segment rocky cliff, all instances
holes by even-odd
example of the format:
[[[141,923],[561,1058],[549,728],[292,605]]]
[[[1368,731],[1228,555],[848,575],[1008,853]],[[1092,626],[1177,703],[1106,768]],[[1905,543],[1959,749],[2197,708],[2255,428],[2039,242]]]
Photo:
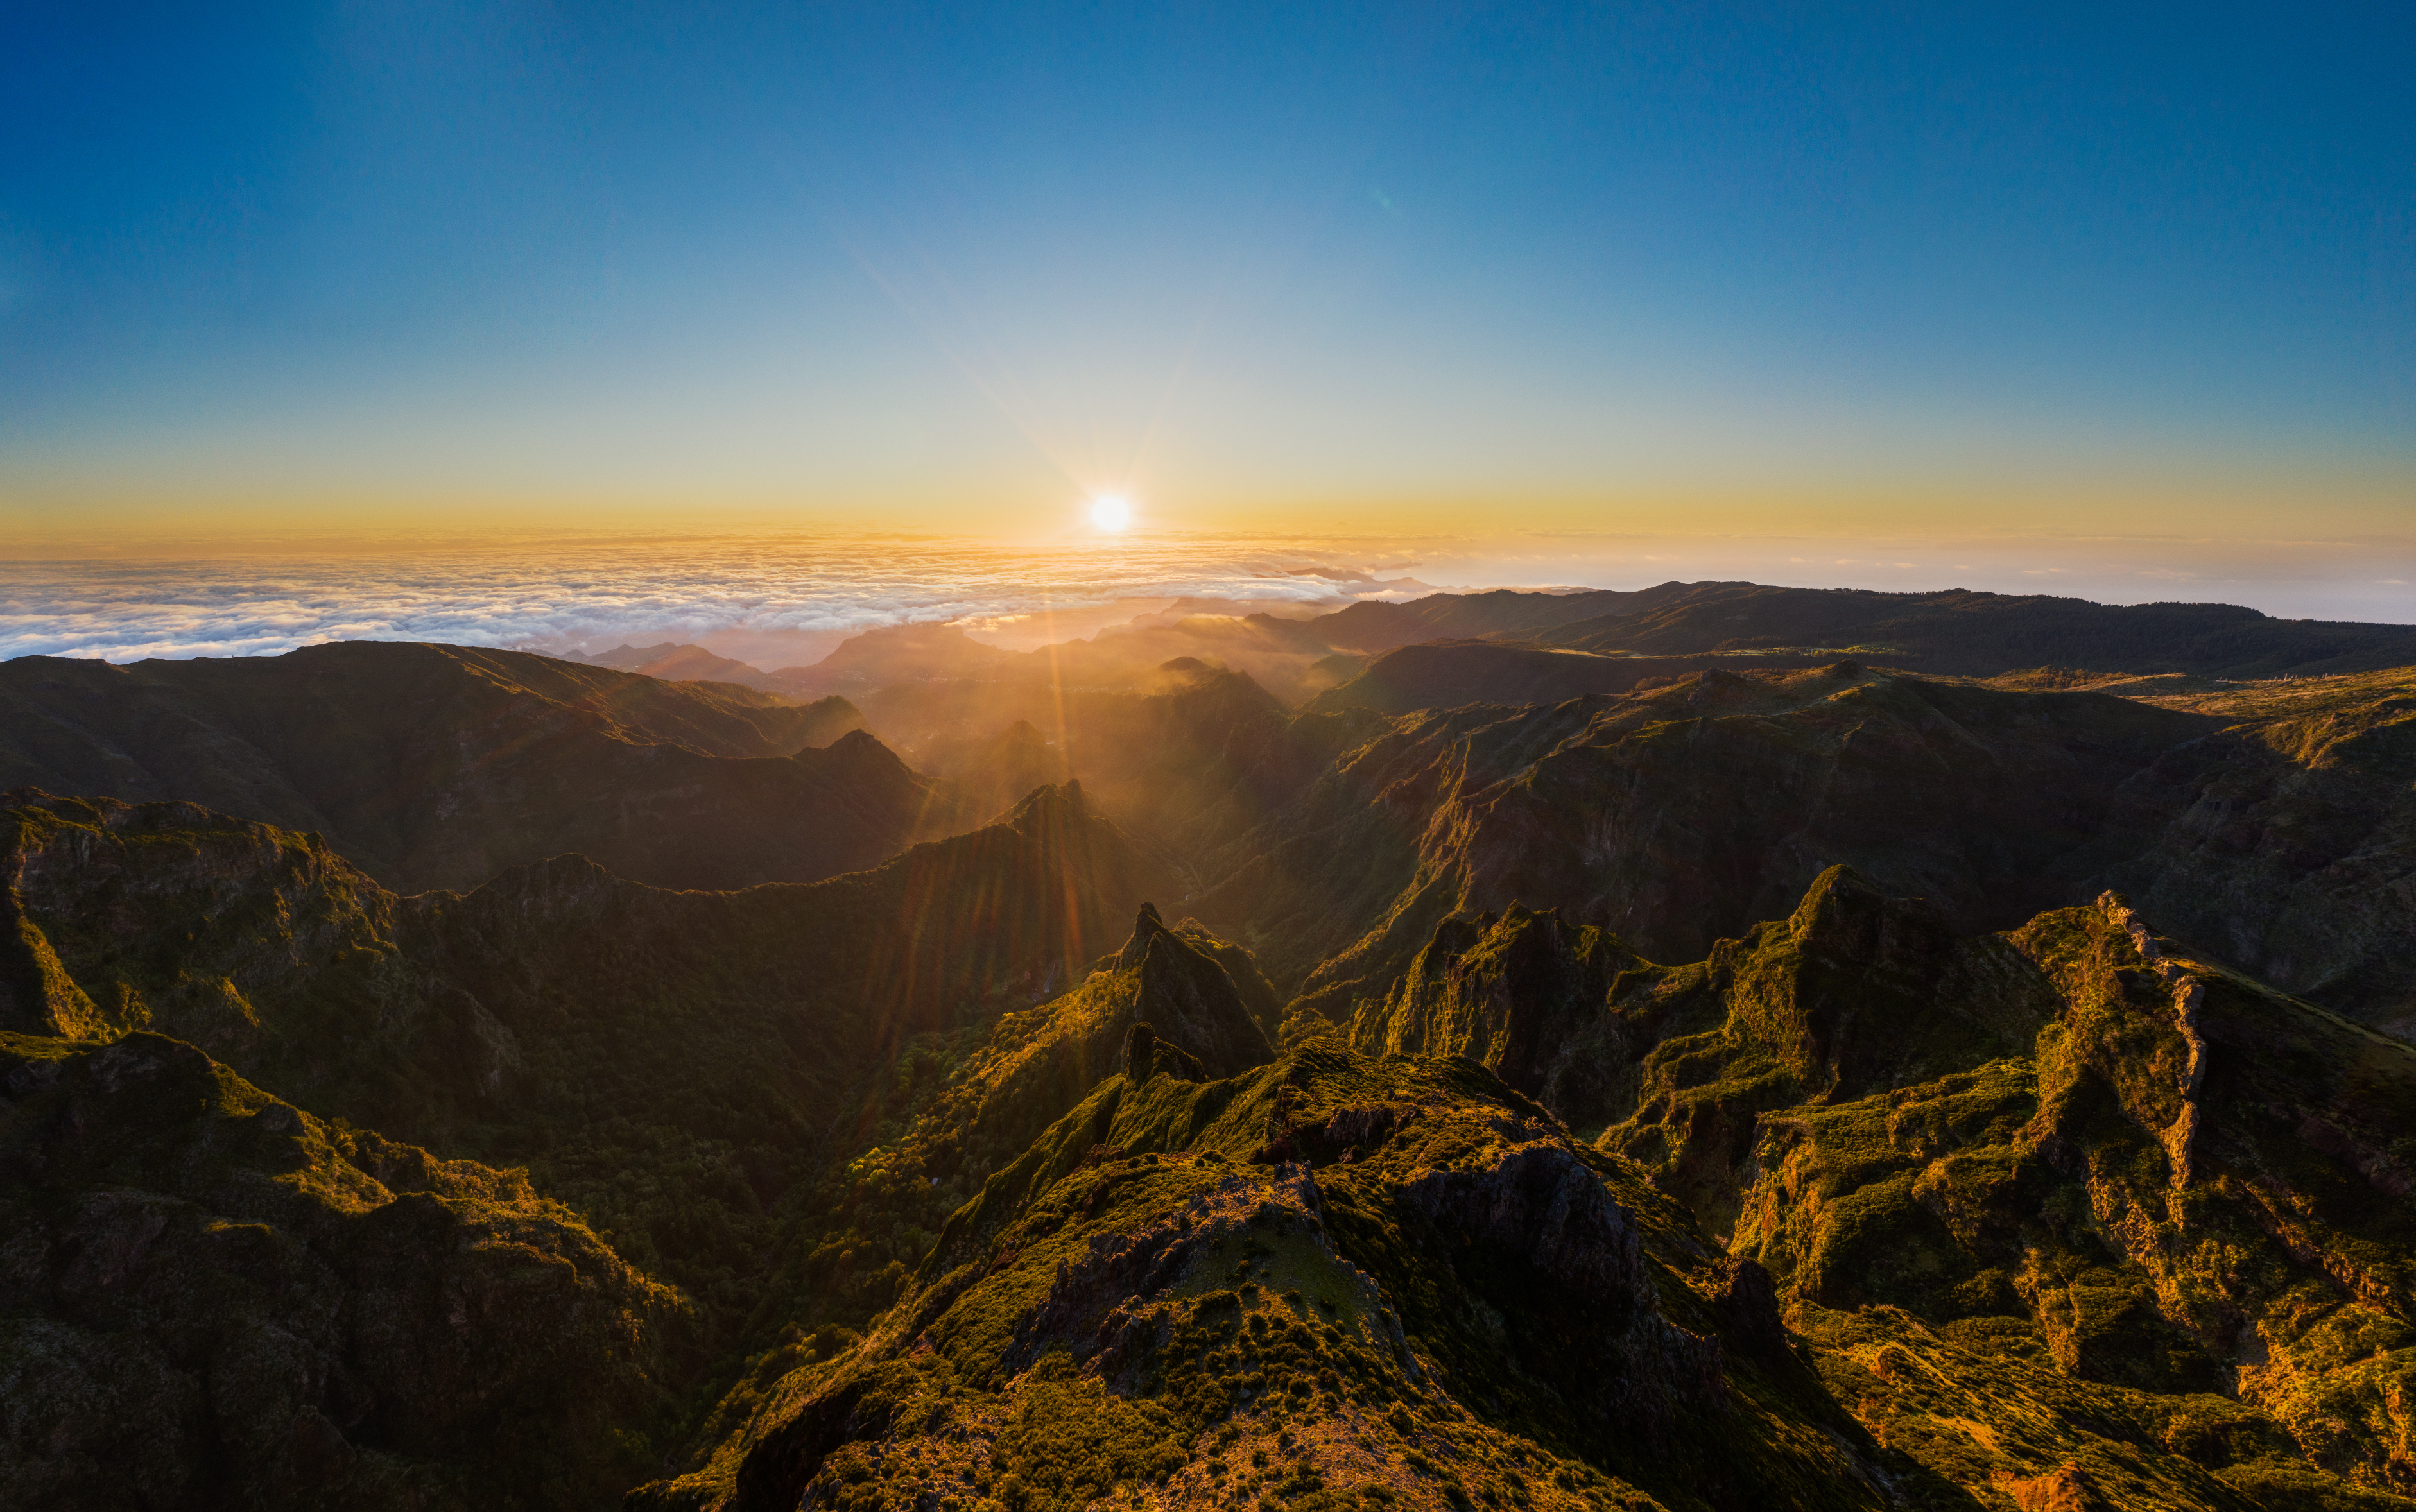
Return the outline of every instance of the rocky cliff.
[[[665,1421],[664,1363],[687,1330],[684,1303],[626,1264],[571,1212],[535,1194],[524,1175],[455,1161],[315,1118],[257,1089],[184,1042],[139,1032],[106,1045],[0,1034],[0,1485],[11,1508],[246,1505],[365,1508],[589,1507],[606,1504],[657,1461],[647,1437]]]
[[[734,893],[670,893],[617,878],[578,856],[515,869],[471,894],[390,895],[314,839],[182,806],[23,798],[0,813],[13,934],[0,941],[9,1029],[100,1037],[143,1028],[181,1037],[307,1107],[461,1156],[529,1167],[550,1195],[572,1203],[634,1262],[691,1292],[713,1338],[727,1345],[761,1298],[742,1275],[786,1232],[780,1203],[810,1188],[823,1162],[860,1152],[917,1092],[954,1033],[981,1034],[999,1013],[1057,993],[1116,939],[1158,874],[1070,788],[1035,794],[1001,825],[917,848],[875,870],[808,885],[769,885]],[[900,1240],[901,1256],[864,1256],[870,1276],[920,1254]]]
[[[1822,876],[1789,918],[1717,945],[1700,964],[1660,968],[1623,955],[1616,941],[1523,912],[1446,926],[1384,1012],[1362,1014],[1358,1034],[1472,1054],[1569,1118],[1610,1119],[1597,1144],[1635,1161],[1736,1256],[1759,1263],[1825,1381],[1880,1439],[1971,1492],[2009,1485],[2064,1486],[2082,1506],[2384,1505],[2416,1489],[2406,1399],[2416,1366],[2408,1134],[2416,1126],[2416,1047],[2265,987],[2159,933],[2116,894],[1994,935],[1958,936],[1932,911],[1839,868]],[[1523,1013],[1550,1030],[1541,1057],[1501,1026]]]
[[[967,1504],[1056,1508],[1093,1505],[1750,1506],[1884,1506],[1884,1484],[1921,1473],[1865,1436],[1787,1347],[1765,1281],[1732,1265],[1629,1165],[1573,1142],[1551,1117],[1463,1061],[1360,1057],[1331,1046],[1227,1081],[1110,1078],[951,1220],[905,1300],[856,1346],[782,1377],[703,1471],[635,1495],[642,1507]]]
[[[1844,861],[1895,895],[1925,897],[1960,931],[1993,930],[2112,885],[2141,899],[2247,970],[2367,1021],[2394,1022],[2415,1010],[2416,946],[2399,924],[2416,893],[2416,759],[2408,749],[2416,714],[2406,673],[2176,693],[2151,683],[2141,696],[1995,688],[1911,677],[1845,662],[1791,673],[1707,673],[1625,695],[1517,708],[1482,704],[1408,716],[1352,733],[1329,766],[1257,828],[1199,865],[1208,885],[1184,904],[1221,933],[1250,943],[1298,1009],[1340,1025],[1384,1002],[1444,918],[1525,905],[1610,930],[1652,960],[1686,960],[1788,908],[1825,867]]]

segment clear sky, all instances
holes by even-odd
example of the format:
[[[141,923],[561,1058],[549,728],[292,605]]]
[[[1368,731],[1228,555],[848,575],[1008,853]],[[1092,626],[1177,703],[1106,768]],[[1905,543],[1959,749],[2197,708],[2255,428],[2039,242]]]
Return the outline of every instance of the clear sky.
[[[1020,537],[1063,527],[1098,491],[1131,495],[1145,528],[1857,534],[2031,531],[2407,544],[2416,505],[2416,9],[2407,7],[1092,7],[359,4],[13,8],[0,62],[0,524],[20,537],[186,538],[263,519],[323,530],[619,519],[654,524],[871,525]]]

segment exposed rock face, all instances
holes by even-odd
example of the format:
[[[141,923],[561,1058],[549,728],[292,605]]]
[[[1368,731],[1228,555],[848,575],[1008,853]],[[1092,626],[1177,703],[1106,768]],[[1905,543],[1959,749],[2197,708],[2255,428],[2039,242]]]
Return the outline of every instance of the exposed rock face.
[[[185,1043],[139,1033],[103,1048],[9,1036],[0,1044],[0,1278],[10,1304],[0,1328],[0,1481],[13,1508],[251,1504],[300,1507],[580,1507],[612,1497],[646,1467],[639,1434],[655,1414],[667,1335],[682,1327],[683,1305],[622,1262],[568,1211],[536,1197],[523,1176],[430,1157],[365,1132],[334,1129],[249,1085]]]
[[[1246,680],[1195,661],[1115,707],[1180,755],[1132,790],[1178,812],[1276,810],[1174,926],[1140,900],[1182,892],[1072,785],[1034,792],[1002,824],[815,885],[667,893],[571,854],[511,869],[473,892],[396,897],[320,839],[179,805],[36,797],[0,807],[0,1375],[1,1500],[37,1504],[596,1505],[642,1475],[636,1506],[1567,1505],[2392,1509],[2416,1507],[2416,1049],[2233,969],[2273,960],[2387,1022],[2414,765],[2388,682],[2127,701],[1933,684],[1844,664],[1786,676],[1715,676],[1556,709],[1281,718]],[[1309,990],[1282,1015],[1259,960]],[[2185,944],[2160,899],[2220,928]],[[891,762],[861,738],[835,760]]]
[[[969,1066],[942,1114],[986,1170],[1009,1159],[1125,1060],[1131,1032],[1146,1025],[1155,1046],[1198,1068],[1198,1079],[1219,1080],[1268,1063],[1276,1054],[1223,964],[1196,940],[1165,927],[1154,904],[1142,904],[1128,941],[1065,995],[1032,1010],[1002,1019]]]
[[[2242,968],[2370,1022],[2416,1021],[2416,933],[2402,927],[2416,903],[2416,704],[2404,673],[2127,697],[1937,683],[1848,662],[1790,673],[1710,672],[1630,694],[1518,708],[1478,704],[1411,715],[1362,734],[1300,796],[1202,868],[1214,884],[1188,904],[1214,930],[1249,941],[1297,1010],[1340,1024],[1388,998],[1447,916],[1504,911],[1513,902],[1616,930],[1627,946],[1655,960],[1686,960],[1786,908],[1830,864],[1850,864],[1892,895],[1926,897],[1958,932],[1996,930],[2114,885]]]
[[[2416,1289],[2405,1275],[2416,1227],[2406,1130],[2416,1127],[2416,1048],[2256,984],[2161,934],[2115,893],[1997,936],[1959,937],[1930,909],[1839,868],[1822,875],[1789,918],[1717,945],[1701,965],[1577,968],[1618,946],[1525,911],[1446,924],[1375,1027],[1487,1060],[1559,1110],[1612,1108],[1601,1145],[1638,1159],[1714,1232],[1734,1232],[1735,1290],[1812,1339],[1822,1376],[1880,1438],[1973,1494],[2098,1506],[2395,1505],[2416,1484],[2405,1396],[2416,1393]],[[1602,1078],[1576,1088],[1505,1048],[1517,1014],[1533,1013]],[[1554,1221],[1522,1215],[1518,1222],[1548,1255]]]
[[[673,887],[736,887],[767,881],[810,881],[879,864],[915,840],[972,827],[995,812],[963,813],[958,794],[914,773],[862,731],[862,717],[841,698],[808,706],[728,684],[669,682],[537,656],[451,646],[355,643],[309,647],[282,657],[113,664],[30,657],[0,666],[0,790],[25,786],[135,801],[183,800],[324,836],[338,852],[386,885],[404,891],[476,887],[504,869],[575,850],[633,879]]]
[[[2002,1481],[2110,1506],[2363,1505],[2360,1497],[2416,1490],[2408,1415],[2396,1404],[2416,1378],[2416,1293],[2405,1273],[2416,1222],[2401,1143],[2416,1122],[2416,1050],[2207,963],[2108,894],[2090,908],[2048,913],[2003,939],[2053,996],[2054,1010],[2022,1051],[1927,1079],[1899,1070],[1773,1107],[1755,1061],[1732,1055],[1698,1080],[1684,1142],[1636,1120],[1608,1131],[1605,1143],[1660,1159],[1658,1180],[1710,1214],[1736,1213],[1734,1247],[1767,1266],[1795,1325],[1820,1345],[1822,1374],[1884,1440],[1917,1446],[1914,1425],[1938,1415],[1983,1425],[1971,1446],[1910,1452],[1974,1490]],[[1700,1134],[1714,1108],[1730,1132],[1709,1160]],[[2044,1437],[2000,1434],[2016,1418],[2050,1424]],[[1732,1018],[1720,1039],[1744,1037]]]
[[[1222,1082],[1110,1080],[952,1220],[909,1298],[851,1353],[782,1380],[705,1471],[637,1493],[638,1506],[769,1507],[985,1496],[1009,1506],[1080,1506],[1112,1491],[1117,1504],[1208,1506],[1318,1493],[1338,1506],[1374,1501],[1440,1508],[1515,1496],[1533,1504],[1764,1506],[1776,1487],[1797,1506],[1880,1505],[1892,1458],[1862,1436],[1730,1304],[1731,1273],[1713,1247],[1622,1163],[1571,1142],[1551,1120],[1466,1062],[1395,1056],[1374,1061],[1327,1047]]]
[[[1619,1021],[1602,1010],[1619,972],[1646,964],[1603,930],[1567,925],[1554,913],[1534,914],[1516,902],[1502,915],[1447,918],[1381,1005],[1364,999],[1351,1028],[1351,1043],[1363,1053],[1460,1054],[1478,1061],[1521,1093],[1544,1102],[1575,1127],[1597,1126],[1625,1111],[1618,1084],[1622,1066],[1632,1058],[1620,1039]]]
[[[319,1111],[461,1156],[529,1167],[550,1194],[577,1205],[637,1263],[705,1295],[708,1332],[738,1327],[760,1300],[721,1278],[782,1241],[781,1202],[809,1188],[824,1159],[857,1155],[900,1090],[889,1068],[923,1036],[1049,994],[1113,941],[1156,875],[1072,788],[1035,793],[1002,825],[920,847],[878,869],[820,884],[714,894],[664,892],[617,878],[578,856],[513,870],[476,893],[396,899],[313,839],[179,806],[51,799],[0,810],[8,904],[17,910],[16,972],[3,977],[12,1029],[104,1035],[144,1027],[189,1039],[242,1074]],[[899,1280],[923,1246],[901,1235],[857,1257],[868,1285],[894,1265]]]
[[[1699,959],[1714,940],[1786,911],[1826,867],[1849,863],[1895,895],[1928,897],[1964,932],[2004,927],[2070,899],[2076,886],[2152,838],[2159,818],[2116,803],[2119,790],[2167,748],[2211,728],[2210,720],[2104,695],[2021,693],[1934,683],[1846,664],[1758,677],[1714,672],[1649,693],[1515,710],[1479,706],[1410,716],[1340,757],[1332,774],[1217,862],[1222,881],[1189,905],[1212,928],[1250,939],[1280,986],[1299,983],[1306,1006],[1345,1023],[1366,1000],[1382,1001],[1443,917],[1523,904],[1616,930],[1628,946],[1655,960]]]

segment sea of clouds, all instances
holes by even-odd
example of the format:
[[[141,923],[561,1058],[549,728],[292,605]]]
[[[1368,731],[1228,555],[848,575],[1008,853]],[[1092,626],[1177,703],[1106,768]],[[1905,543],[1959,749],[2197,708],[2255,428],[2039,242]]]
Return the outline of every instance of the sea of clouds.
[[[1255,539],[1166,535],[1020,549],[923,537],[554,537],[505,547],[135,560],[95,556],[0,560],[0,658],[55,654],[115,660],[274,654],[338,639],[423,641],[590,654],[667,641],[701,643],[767,670],[816,660],[847,633],[901,623],[952,622],[1004,643],[1072,638],[1181,597],[1308,612],[1367,597],[1412,598],[1439,584],[1589,584],[1627,588],[1706,579],[1928,591],[1955,587],[2133,603],[2160,599],[2236,602],[2290,617],[2416,623],[2416,541],[1982,537],[1852,542],[1531,534],[1504,552],[1442,537]]]
[[[130,659],[273,654],[336,640],[383,640],[601,651],[625,641],[693,640],[724,631],[849,631],[910,622],[989,621],[1129,601],[1192,597],[1269,604],[1337,604],[1360,597],[1404,597],[1424,587],[1377,576],[1330,552],[1207,540],[1137,541],[1042,552],[917,538],[795,540],[703,539],[356,555],[0,562],[0,658],[40,655]]]

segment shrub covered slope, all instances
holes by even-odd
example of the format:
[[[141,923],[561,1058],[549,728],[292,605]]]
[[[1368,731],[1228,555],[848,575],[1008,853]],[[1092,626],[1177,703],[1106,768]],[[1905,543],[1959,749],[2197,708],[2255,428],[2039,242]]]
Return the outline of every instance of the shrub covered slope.
[[[1996,688],[1835,665],[1681,681],[1559,706],[1285,717],[1234,679],[1197,674],[1144,712],[1174,733],[1117,778],[1173,857],[1135,843],[1073,782],[1025,794],[998,823],[817,883],[670,892],[574,854],[506,867],[466,890],[399,895],[320,834],[180,803],[9,794],[0,823],[0,1500],[12,1506],[771,1507],[1450,1506],[2416,1509],[2416,1103],[2405,674],[2245,688],[2040,673]],[[998,748],[999,783],[1064,771],[1027,733]]]

